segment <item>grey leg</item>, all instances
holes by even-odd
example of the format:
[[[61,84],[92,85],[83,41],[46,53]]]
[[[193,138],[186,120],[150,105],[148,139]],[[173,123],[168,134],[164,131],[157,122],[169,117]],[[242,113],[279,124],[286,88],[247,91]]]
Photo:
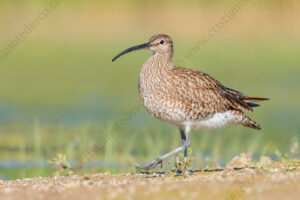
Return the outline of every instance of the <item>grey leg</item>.
[[[179,129],[181,136],[182,142],[182,146],[184,144],[186,140],[186,136],[184,132],[183,128],[179,128]],[[187,158],[187,148],[185,148],[184,151],[184,161],[186,164]]]
[[[188,174],[192,175],[191,174],[193,173],[187,168],[186,164],[187,162],[187,148],[188,148],[187,146],[184,150],[184,162],[185,168],[184,170],[188,172]],[[179,129],[181,136],[182,140],[182,144],[184,144],[186,140],[186,138],[183,128],[179,128]]]
[[[162,164],[163,161],[167,158],[183,150],[187,149],[188,146],[190,146],[191,141],[189,136],[190,130],[189,128],[186,128],[186,131],[185,140],[181,146],[170,152],[150,162],[144,166],[143,167],[139,167],[136,169],[144,169],[149,170],[156,167],[158,164]]]

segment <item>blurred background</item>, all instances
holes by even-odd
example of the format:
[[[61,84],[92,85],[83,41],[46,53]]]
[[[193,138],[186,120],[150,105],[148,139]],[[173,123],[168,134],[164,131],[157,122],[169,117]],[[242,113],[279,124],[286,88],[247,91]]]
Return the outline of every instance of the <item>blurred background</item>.
[[[127,55],[112,64],[111,59],[122,50],[131,46],[147,42],[152,35],[165,32],[173,38],[175,50],[174,64],[203,71],[211,75],[228,87],[234,88],[251,96],[268,97],[270,101],[264,102],[249,115],[265,128],[261,132],[241,127],[230,126],[215,130],[198,130],[192,132],[192,143],[190,154],[195,160],[192,167],[222,167],[236,155],[243,152],[253,155],[254,160],[259,160],[261,156],[268,156],[275,160],[295,158],[299,158],[298,143],[300,136],[299,116],[300,112],[300,36],[300,2],[295,0],[190,0],[149,0],[145,1],[131,0],[95,1],[71,0],[0,0],[0,179],[12,179],[28,177],[49,176],[54,174],[91,173],[107,171],[111,173],[132,172],[136,163],[144,163],[180,145],[181,141],[177,128],[152,118],[139,102],[137,84],[140,68],[147,58],[151,55],[151,51],[140,51]],[[174,166],[174,156],[166,164],[167,170]]]

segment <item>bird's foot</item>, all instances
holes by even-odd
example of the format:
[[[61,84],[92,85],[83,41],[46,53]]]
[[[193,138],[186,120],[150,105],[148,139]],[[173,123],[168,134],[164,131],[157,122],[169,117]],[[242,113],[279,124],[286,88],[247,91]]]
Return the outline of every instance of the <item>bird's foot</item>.
[[[185,162],[180,162],[178,157],[176,157],[175,166],[175,171],[177,176],[189,176],[193,175],[193,171],[189,169],[188,170],[188,166],[192,161],[193,163],[193,159],[188,159],[188,161],[185,157]]]
[[[155,168],[156,166],[160,164],[162,169],[163,165],[163,160],[159,158],[156,159],[150,162],[144,166],[135,168],[138,170],[139,170],[143,169],[148,170]]]
[[[186,177],[193,175],[193,171],[187,168],[183,168],[185,169],[177,169],[176,172],[176,176],[188,176]]]
[[[182,171],[182,175],[185,176],[189,176],[193,175],[193,172],[187,168],[186,168]]]

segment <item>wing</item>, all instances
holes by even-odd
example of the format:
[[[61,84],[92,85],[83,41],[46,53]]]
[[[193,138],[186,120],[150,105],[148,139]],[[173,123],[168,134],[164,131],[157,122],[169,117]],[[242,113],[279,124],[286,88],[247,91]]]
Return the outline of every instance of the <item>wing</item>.
[[[231,109],[237,109],[242,110],[253,111],[251,105],[255,105],[247,103],[251,101],[268,100],[263,98],[255,98],[249,97],[240,92],[226,87],[209,75],[205,73],[179,67],[174,67],[172,71],[172,84],[174,84],[173,91],[172,91],[181,101],[188,102],[191,104],[195,103],[201,106],[205,110],[209,110],[215,112],[224,112]]]

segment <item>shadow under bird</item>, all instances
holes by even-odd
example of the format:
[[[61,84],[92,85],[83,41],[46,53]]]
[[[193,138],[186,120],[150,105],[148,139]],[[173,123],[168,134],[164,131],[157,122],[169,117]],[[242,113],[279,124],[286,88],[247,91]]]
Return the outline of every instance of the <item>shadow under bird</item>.
[[[173,54],[174,52],[172,39],[167,35],[163,34],[159,34],[151,37],[148,43],[143,44],[126,49],[111,60],[114,61],[121,56],[130,52],[141,49],[149,49],[153,51],[153,55],[149,57],[142,67],[139,77],[138,88],[141,100],[148,112],[157,119],[176,125],[179,129],[180,134],[182,141],[182,146],[150,162],[144,166],[139,168],[148,170],[153,168],[162,163],[168,157],[181,151],[184,151],[184,161],[187,162],[187,148],[191,145],[190,134],[191,129],[208,128],[216,128],[224,126],[228,124],[242,125],[254,129],[262,129],[260,125],[248,117],[243,111],[253,111],[253,107],[260,106],[254,102],[268,100],[267,98],[250,97],[240,92],[226,87],[209,75],[202,72],[175,66],[173,64]]]

